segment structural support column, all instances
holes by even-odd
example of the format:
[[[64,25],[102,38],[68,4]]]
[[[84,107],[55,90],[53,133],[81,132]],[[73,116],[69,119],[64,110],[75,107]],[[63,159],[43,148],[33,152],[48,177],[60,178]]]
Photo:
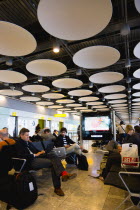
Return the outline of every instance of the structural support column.
[[[82,132],[82,113],[80,113],[80,145],[84,144],[83,143]]]
[[[116,111],[112,110],[112,123],[113,133],[114,139],[116,142],[116,129],[115,116],[115,112]]]

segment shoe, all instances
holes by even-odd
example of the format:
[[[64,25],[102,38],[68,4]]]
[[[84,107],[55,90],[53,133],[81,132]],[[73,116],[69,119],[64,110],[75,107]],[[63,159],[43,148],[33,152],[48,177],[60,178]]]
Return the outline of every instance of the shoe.
[[[64,196],[65,195],[61,188],[55,188],[54,192],[59,196]]]
[[[84,149],[81,151],[84,153],[88,153],[88,150]]]
[[[76,173],[70,174],[69,172],[69,174],[62,176],[62,182],[65,182],[76,177],[78,175]]]

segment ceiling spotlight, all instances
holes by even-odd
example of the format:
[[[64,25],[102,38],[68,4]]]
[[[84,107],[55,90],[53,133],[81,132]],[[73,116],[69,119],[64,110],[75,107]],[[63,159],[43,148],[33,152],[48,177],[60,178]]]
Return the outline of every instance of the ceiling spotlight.
[[[56,53],[60,52],[60,43],[59,45],[58,41],[56,41],[53,47],[53,52]]]
[[[107,103],[106,101],[106,105],[109,105],[108,101]]]
[[[93,83],[91,82],[89,82],[89,88],[93,88]]]
[[[129,58],[127,58],[125,62],[125,68],[130,68],[131,66],[131,62]]]
[[[42,76],[39,76],[38,78],[38,82],[42,82],[43,79]]]
[[[36,93],[31,93],[32,96],[36,95],[34,94]]]
[[[126,83],[131,83],[131,78],[129,77],[126,78]]]
[[[100,94],[99,91],[96,91],[96,95],[99,95]]]
[[[105,101],[105,98],[103,96],[102,101]]]
[[[120,34],[123,36],[129,35],[130,33],[130,27],[128,23],[124,23],[126,24],[123,24],[122,28],[121,26]]]
[[[50,101],[50,99],[47,100]]]
[[[13,60],[11,59],[7,59],[6,61],[6,65],[11,66],[13,65]]]
[[[76,72],[76,74],[77,76],[82,75],[82,70],[81,69],[77,69]]]
[[[15,88],[14,86],[10,86],[10,88],[13,92]]]
[[[131,88],[130,87],[127,89],[129,94],[131,92]]]
[[[128,95],[128,99],[131,99],[131,95]]]
[[[73,99],[73,96],[70,96],[71,99]]]
[[[63,90],[61,88],[57,88],[57,92],[61,92]]]

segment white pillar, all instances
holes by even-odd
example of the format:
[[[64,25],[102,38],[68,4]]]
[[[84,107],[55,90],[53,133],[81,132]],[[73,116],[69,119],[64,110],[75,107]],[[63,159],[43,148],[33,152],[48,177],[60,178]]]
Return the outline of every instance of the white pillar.
[[[115,116],[115,111],[113,109],[112,113],[112,117],[113,129],[114,140],[116,141],[116,129]]]

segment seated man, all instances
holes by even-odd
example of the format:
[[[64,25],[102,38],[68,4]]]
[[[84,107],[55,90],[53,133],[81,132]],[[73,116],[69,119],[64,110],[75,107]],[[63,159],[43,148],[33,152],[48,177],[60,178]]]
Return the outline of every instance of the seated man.
[[[9,135],[6,131],[5,129],[1,129],[0,132],[0,140],[1,138],[0,145],[0,150],[4,147],[2,146],[10,145],[14,145],[15,144],[15,140],[11,139],[8,137]]]
[[[57,195],[62,196],[64,196],[64,194],[61,188],[60,176],[62,176],[62,181],[66,181],[75,177],[76,177],[76,174],[70,174],[66,172],[59,158],[54,154],[46,154],[45,151],[38,151],[32,144],[29,140],[29,130],[25,128],[22,128],[20,131],[19,135],[20,137],[17,142],[16,145],[16,147],[17,157],[26,159],[27,161],[26,167],[29,169],[35,169],[47,168],[51,167],[52,176],[53,184],[55,189],[54,191]]]
[[[42,139],[45,140],[55,140],[55,138],[53,134],[52,135],[50,129],[44,129],[43,133],[41,135]]]
[[[69,138],[70,137],[66,135],[67,131],[67,129],[63,127],[62,129],[61,127],[60,134],[54,142],[55,147],[65,147],[66,149],[66,154],[75,153],[79,155],[83,154],[81,153],[83,152],[81,151],[86,152],[86,150],[83,150],[82,147],[81,147],[72,140]]]

